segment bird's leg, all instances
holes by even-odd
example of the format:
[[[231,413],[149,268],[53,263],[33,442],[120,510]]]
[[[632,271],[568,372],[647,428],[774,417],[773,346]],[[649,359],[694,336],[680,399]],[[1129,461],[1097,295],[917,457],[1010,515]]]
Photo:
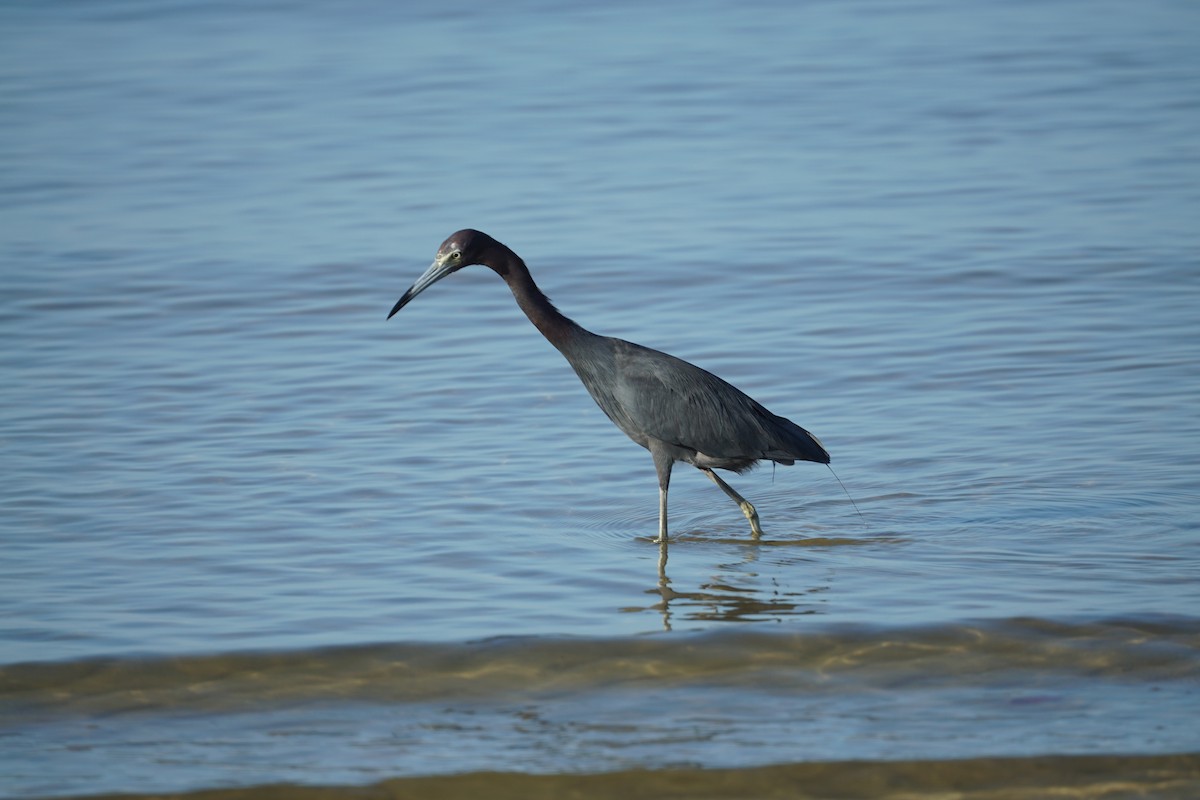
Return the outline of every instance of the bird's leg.
[[[757,539],[762,536],[763,532],[759,522],[759,518],[755,507],[724,481],[710,468],[701,468],[704,473],[733,500],[738,504],[742,512],[750,523],[753,537]]]
[[[668,490],[665,485],[660,485],[659,494],[659,535],[656,543],[664,544],[668,541],[667,512],[667,506]]]
[[[652,456],[653,456],[659,484],[659,536],[656,542],[663,545],[668,539],[668,490],[672,467],[674,462],[673,458],[658,447],[650,446]]]

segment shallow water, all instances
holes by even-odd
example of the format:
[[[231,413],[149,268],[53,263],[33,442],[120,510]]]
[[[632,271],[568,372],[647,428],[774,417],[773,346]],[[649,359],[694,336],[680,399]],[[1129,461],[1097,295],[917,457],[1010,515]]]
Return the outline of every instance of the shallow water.
[[[112,774],[111,759],[119,754],[124,774],[142,775],[142,792],[205,785],[226,771],[271,772],[278,781],[351,785],[403,775],[452,775],[488,767],[544,774],[608,773],[638,768],[726,770],[796,762],[887,761],[1000,757],[1030,760],[1047,753],[1153,755],[1194,739],[1195,656],[1200,627],[1181,620],[1070,625],[1028,621],[960,628],[847,628],[823,633],[731,630],[682,637],[586,638],[499,638],[464,644],[389,644],[288,652],[143,660],[113,659],[8,667],[2,674],[4,697],[27,727],[8,742],[8,774],[34,794],[53,794],[81,784],[112,792],[126,776]],[[70,762],[70,777],[44,772],[47,752]],[[1094,723],[1097,719],[1120,720],[1118,729]],[[160,761],[168,741],[174,757]]]
[[[1198,356],[1200,140],[1198,13],[1189,3],[1062,3],[842,3],[477,9],[357,3],[353,14],[298,2],[253,9],[113,2],[0,9],[0,263],[7,302],[0,306],[0,445],[2,449],[0,597],[0,792],[13,796],[185,790],[278,783],[358,785],[397,778],[497,770],[557,774],[782,764],[1196,753],[1200,452]],[[803,463],[730,479],[759,509],[767,536],[755,543],[738,509],[694,470],[676,469],[667,560],[656,546],[657,492],[650,457],[615,431],[490,272],[469,269],[431,289],[389,322],[383,317],[450,231],[481,227],[517,249],[558,306],[586,327],[670,351],[716,372],[820,436],[862,517],[827,469]]]

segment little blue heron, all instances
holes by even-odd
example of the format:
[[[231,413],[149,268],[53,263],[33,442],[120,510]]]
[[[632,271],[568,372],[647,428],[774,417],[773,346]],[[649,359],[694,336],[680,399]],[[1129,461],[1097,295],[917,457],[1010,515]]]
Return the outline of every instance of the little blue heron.
[[[509,248],[481,231],[464,229],[445,239],[429,269],[402,295],[388,315],[388,320],[429,286],[464,267],[477,264],[489,267],[505,281],[523,312],[548,341],[563,354],[600,408],[625,434],[652,454],[659,483],[659,542],[665,543],[668,536],[667,494],[673,463],[679,460],[697,467],[740,506],[756,539],[763,534],[755,507],[712,471],[716,468],[742,473],[762,459],[789,466],[800,460],[829,464],[830,456],[815,436],[789,420],[776,415],[724,380],[679,358],[623,340],[594,334],[563,315],[537,287],[522,259]]]

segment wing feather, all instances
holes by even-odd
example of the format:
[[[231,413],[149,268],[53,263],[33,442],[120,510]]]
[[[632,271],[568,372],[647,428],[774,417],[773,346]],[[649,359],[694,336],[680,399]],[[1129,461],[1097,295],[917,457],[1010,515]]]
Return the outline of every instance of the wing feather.
[[[627,421],[648,436],[719,459],[755,459],[828,461],[828,455],[814,436],[788,420],[773,414],[743,392],[712,373],[668,354],[618,339],[615,351],[615,385],[613,395]]]

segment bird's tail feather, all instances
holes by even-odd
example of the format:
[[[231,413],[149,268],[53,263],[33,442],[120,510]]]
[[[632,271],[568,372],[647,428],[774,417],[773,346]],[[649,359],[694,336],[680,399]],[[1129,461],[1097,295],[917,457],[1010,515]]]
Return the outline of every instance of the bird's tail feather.
[[[825,464],[829,464],[831,459],[829,453],[815,436],[805,429],[785,418],[776,417],[780,433],[784,434],[779,448],[791,458]]]

